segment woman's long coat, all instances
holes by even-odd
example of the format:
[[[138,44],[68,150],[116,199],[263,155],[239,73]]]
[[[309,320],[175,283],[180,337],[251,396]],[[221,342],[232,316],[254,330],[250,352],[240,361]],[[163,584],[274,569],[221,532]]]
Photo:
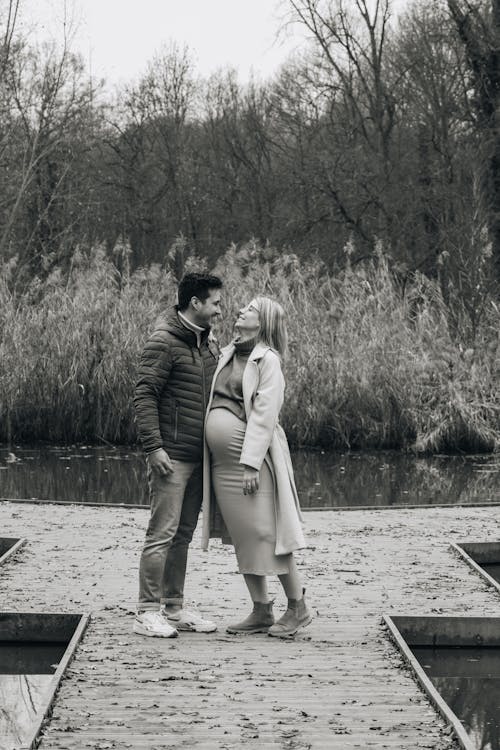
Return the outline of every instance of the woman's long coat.
[[[284,380],[279,356],[268,346],[259,343],[252,350],[243,373],[242,388],[247,425],[240,459],[240,463],[250,466],[260,471],[263,461],[269,461],[275,481],[276,555],[283,555],[306,546],[302,530],[302,516],[295,484],[291,459],[286,436],[278,421],[284,394]],[[217,528],[217,515],[211,483],[209,450],[205,440],[204,451],[204,467],[202,547],[207,550],[210,537],[222,536],[224,542],[224,531]],[[231,344],[222,350],[213,380],[207,412],[207,419],[212,401],[215,382],[218,374],[234,355],[235,347]]]

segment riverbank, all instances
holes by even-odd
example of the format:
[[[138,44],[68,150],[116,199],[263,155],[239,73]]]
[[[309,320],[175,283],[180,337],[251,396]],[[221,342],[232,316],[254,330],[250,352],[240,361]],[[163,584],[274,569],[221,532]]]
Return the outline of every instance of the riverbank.
[[[416,273],[403,282],[381,251],[365,263],[332,275],[320,262],[299,262],[296,256],[283,254],[265,262],[258,254],[251,259],[232,248],[220,260],[214,271],[224,278],[223,317],[214,330],[221,344],[229,342],[237,309],[257,294],[266,293],[278,299],[286,309],[291,351],[284,364],[287,388],[281,419],[291,444],[341,450],[409,449],[418,453],[461,452],[489,452],[499,447],[500,310],[486,295],[476,316],[445,302],[438,284]],[[15,296],[10,293],[7,274],[0,275],[0,441],[12,444],[41,441],[59,444],[86,443],[131,445],[136,439],[132,398],[140,352],[158,316],[177,301],[174,276],[158,265],[120,273],[100,250],[90,254],[76,253],[67,276],[59,269],[44,281],[36,279],[28,290]]]
[[[0,524],[5,536],[26,536],[29,542],[0,572],[0,590],[5,609],[23,611],[93,612],[91,624],[62,684],[40,750],[193,748],[225,750],[238,747],[313,750],[383,748],[449,750],[457,746],[405,667],[381,624],[382,613],[498,615],[500,600],[448,547],[451,540],[498,540],[500,533],[500,514],[497,508],[469,508],[320,512],[306,515],[306,529],[311,548],[298,555],[315,619],[295,642],[278,642],[263,635],[247,638],[226,636],[223,626],[249,609],[231,549],[214,543],[208,555],[200,550],[198,532],[190,555],[188,595],[200,610],[219,623],[219,631],[213,635],[185,634],[172,641],[146,640],[131,633],[138,562],[148,510],[0,503]],[[270,588],[278,610],[283,609],[283,597],[274,581]]]

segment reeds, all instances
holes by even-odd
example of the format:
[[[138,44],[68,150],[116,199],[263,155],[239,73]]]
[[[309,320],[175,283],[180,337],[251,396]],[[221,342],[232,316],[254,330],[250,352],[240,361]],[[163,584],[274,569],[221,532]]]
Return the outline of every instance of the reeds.
[[[435,284],[421,275],[401,289],[380,252],[367,264],[331,277],[320,263],[300,264],[294,255],[278,255],[251,243],[238,252],[233,247],[220,260],[216,269],[224,279],[224,317],[216,331],[221,344],[228,342],[236,310],[256,294],[268,294],[280,300],[288,313],[290,351],[285,364],[287,391],[281,419],[292,444],[336,448],[412,448],[420,452],[491,451],[500,443],[500,314],[491,301],[473,343],[465,343],[456,327],[451,333],[450,314]],[[94,442],[131,443],[136,437],[131,397],[141,348],[158,315],[176,300],[176,285],[171,273],[159,266],[121,274],[101,250],[75,255],[68,277],[55,273],[45,283],[35,282],[23,296],[11,296],[5,279],[0,284],[0,441]]]

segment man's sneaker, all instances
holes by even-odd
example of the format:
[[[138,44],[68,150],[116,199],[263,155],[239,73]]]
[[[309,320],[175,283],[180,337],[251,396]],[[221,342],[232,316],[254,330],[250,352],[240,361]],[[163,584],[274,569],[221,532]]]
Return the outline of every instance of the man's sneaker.
[[[205,619],[199,614],[190,610],[182,609],[174,613],[167,613],[165,609],[163,609],[164,617],[168,618],[168,623],[172,624],[179,631],[186,631],[206,633],[210,633],[216,631],[217,627],[215,623],[209,620]]]
[[[177,630],[169,624],[159,611],[146,611],[137,614],[133,626],[133,632],[141,635],[155,637],[171,638],[179,636]]]

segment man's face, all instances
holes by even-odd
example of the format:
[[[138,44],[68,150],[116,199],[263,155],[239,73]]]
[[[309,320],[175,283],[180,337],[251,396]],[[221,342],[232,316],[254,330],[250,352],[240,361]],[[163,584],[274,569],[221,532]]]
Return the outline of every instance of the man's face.
[[[201,327],[206,328],[213,324],[217,317],[221,315],[221,291],[218,289],[211,289],[206,300],[202,301],[196,298],[196,304],[195,308],[196,314],[196,323]]]

